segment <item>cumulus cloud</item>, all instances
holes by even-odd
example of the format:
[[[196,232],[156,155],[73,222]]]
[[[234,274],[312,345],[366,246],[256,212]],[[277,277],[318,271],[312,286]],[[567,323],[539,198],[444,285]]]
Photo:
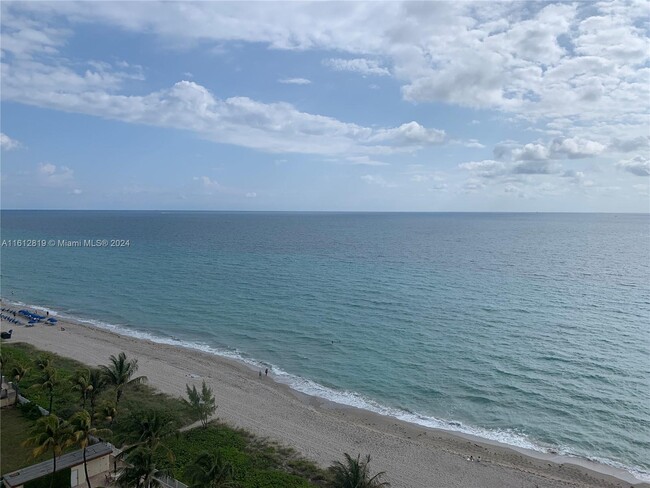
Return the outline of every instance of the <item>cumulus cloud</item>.
[[[191,81],[180,81],[170,88],[143,95],[123,95],[113,94],[90,83],[83,89],[83,79],[77,79],[72,83],[65,77],[57,82],[44,78],[34,87],[29,80],[10,71],[3,79],[3,96],[8,99],[33,105],[93,115],[134,123],[191,130],[210,140],[272,152],[289,152],[318,154],[367,153],[388,153],[406,146],[421,146],[441,143],[444,139],[444,131],[426,128],[414,121],[395,128],[375,129],[341,121],[331,117],[301,112],[289,103],[262,103],[247,97],[234,97],[219,99],[203,86]]]
[[[363,58],[348,59],[332,58],[323,61],[323,64],[337,71],[349,71],[358,73],[363,75],[390,76],[390,71],[375,60]]]
[[[574,137],[575,138],[554,139],[549,146],[549,151],[552,156],[556,158],[562,157],[566,157],[570,159],[579,159],[599,155],[605,150],[606,146],[596,141],[578,138]]]
[[[642,156],[637,156],[631,159],[620,161],[616,164],[618,168],[631,173],[637,176],[650,176],[650,158]]]
[[[9,151],[20,147],[21,145],[18,141],[11,138],[7,135],[3,133],[0,133],[0,148],[3,150]]]
[[[575,137],[571,138],[556,138],[547,142],[537,142],[520,145],[512,141],[506,141],[496,145],[493,152],[496,158],[502,160],[527,161],[545,161],[551,159],[580,159],[600,155],[606,148],[606,146],[596,141]]]
[[[474,107],[488,107],[514,113],[523,117],[550,120],[561,117],[571,117],[577,120],[605,122],[648,111],[638,101],[648,99],[647,64],[650,55],[644,23],[649,11],[642,2],[613,2],[558,4],[445,2],[414,3],[408,2],[289,3],[278,9],[271,4],[241,3],[236,5],[222,2],[165,3],[156,8],[147,3],[130,6],[127,13],[119,3],[101,2],[15,2],[3,8],[3,22],[11,27],[3,29],[3,47],[28,54],[35,49],[56,51],[68,31],[50,28],[42,40],[44,29],[33,26],[28,19],[65,17],[69,23],[104,23],[135,32],[146,32],[189,49],[197,45],[218,47],[230,42],[264,43],[274,49],[336,51],[351,55],[324,61],[332,68],[374,75],[392,75],[401,83],[404,97],[415,102],[436,101]]]
[[[285,78],[277,80],[280,83],[285,84],[304,85],[311,84],[311,82],[309,79],[301,78]]]
[[[646,2],[611,1],[594,3],[368,2],[291,2],[278,9],[271,4],[214,2],[163,3],[153,9],[150,3],[134,3],[127,12],[119,2],[6,2],[2,3],[3,98],[24,103],[137,123],[186,128],[212,140],[273,152],[298,152],[324,154],[377,154],[437,143],[446,136],[432,129],[372,128],[304,112],[286,103],[261,103],[242,96],[223,100],[211,94],[201,95],[197,87],[177,86],[143,95],[128,95],[125,81],[142,78],[142,69],[120,63],[104,64],[68,60],[60,54],[77,24],[102,24],[155,37],[179,49],[222,49],[235,43],[260,43],[273,49],[341,53],[323,63],[330,68],[375,76],[390,76],[401,85],[402,98],[417,103],[431,102],[497,110],[514,120],[533,123],[553,139],[495,149],[494,160],[526,162],[610,156],[611,152],[628,153],[631,161],[647,152],[647,140],[650,63],[646,25],[649,9]]]

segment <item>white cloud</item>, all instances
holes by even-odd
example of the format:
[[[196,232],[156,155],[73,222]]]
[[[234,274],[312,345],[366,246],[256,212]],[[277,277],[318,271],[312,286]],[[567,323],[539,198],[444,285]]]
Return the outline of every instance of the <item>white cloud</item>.
[[[577,159],[595,156],[600,154],[605,150],[606,146],[596,141],[578,138],[574,137],[575,138],[554,139],[551,143],[549,148],[550,154],[556,158],[561,157],[566,157],[570,159]]]
[[[390,164],[380,161],[373,159],[366,155],[362,155],[358,156],[349,156],[344,159],[354,165],[378,166],[386,166]]]
[[[128,72],[112,69],[107,65],[95,63],[81,75],[65,59],[54,57],[49,64],[32,60],[2,65],[3,79],[3,99],[49,108],[92,115],[134,123],[190,130],[209,140],[242,146],[269,152],[287,152],[329,155],[345,154],[354,155],[389,153],[409,147],[437,144],[444,138],[444,131],[426,128],[414,121],[396,128],[371,128],[341,121],[331,117],[302,112],[286,102],[262,103],[246,97],[217,98],[203,86],[191,81],[180,81],[170,88],[143,95],[124,95],[117,93],[127,79],[140,76],[140,71]]]
[[[486,147],[486,146],[475,139],[471,139],[463,143],[466,147],[473,148],[481,149]]]
[[[244,195],[248,198],[255,198],[257,197],[257,193],[255,192],[248,192]]]
[[[266,150],[333,154],[375,154],[420,144],[392,127],[395,136],[384,147],[376,145],[381,129],[368,128],[326,117],[303,113],[287,104],[264,104],[242,97],[215,101],[194,121],[185,100],[172,100],[174,87],[141,96],[122,94],[126,80],[142,77],[142,71],[132,67],[95,65],[79,70],[59,54],[77,23],[108,24],[129,31],[156,36],[163,45],[175,49],[220,49],[238,42],[261,43],[273,49],[340,53],[337,58],[323,61],[333,69],[351,70],[366,75],[392,76],[402,87],[403,98],[418,103],[433,102],[499,110],[516,120],[528,120],[559,140],[518,145],[501,158],[524,161],[611,156],[611,152],[629,152],[632,159],[648,149],[640,138],[647,137],[650,61],[647,32],[648,2],[613,1],[551,4],[523,2],[502,3],[440,2],[291,2],[278,9],[271,3],[188,2],[153,5],[147,2],[130,4],[128,11],[118,2],[2,2],[3,97],[25,103],[139,123],[178,128],[182,119],[188,128],[209,139]],[[436,137],[432,135],[419,138],[432,144]],[[298,128],[305,119],[310,130]],[[162,110],[169,100],[173,109]],[[289,114],[288,123],[280,117]]]
[[[371,138],[371,140],[378,141],[392,141],[399,144],[410,145],[419,145],[442,144],[446,139],[446,134],[444,130],[432,129],[428,129],[414,121],[412,121],[395,128],[389,129],[379,129]]]
[[[41,186],[55,188],[69,187],[74,181],[74,174],[73,170],[65,166],[57,166],[51,163],[42,163],[38,165],[36,173],[37,179]]]
[[[470,171],[476,175],[485,178],[492,178],[503,175],[507,171],[507,167],[502,161],[484,160],[480,161],[468,162],[459,164],[459,168]]]
[[[650,158],[642,156],[637,156],[631,159],[620,161],[616,164],[618,168],[631,173],[637,176],[650,176]]]
[[[488,179],[506,177],[509,175],[548,175],[557,173],[562,169],[560,165],[552,161],[544,160],[531,160],[520,162],[511,162],[507,163],[502,161],[488,160],[482,160],[463,163],[459,164],[459,168],[470,172],[477,177]]]
[[[9,151],[20,147],[21,145],[18,141],[11,138],[5,134],[4,133],[0,133],[0,148],[3,150]]]
[[[219,190],[222,188],[218,181],[214,180],[207,176],[193,176],[193,181],[197,182],[201,187],[207,190]]]
[[[375,60],[363,58],[348,59],[332,58],[323,61],[323,64],[337,71],[349,71],[358,73],[363,75],[390,76],[390,71]]]
[[[596,141],[576,137],[572,138],[556,138],[547,142],[537,142],[520,145],[511,141],[505,141],[495,146],[494,150],[494,154],[497,159],[503,160],[526,161],[545,161],[551,159],[580,159],[600,155],[606,148],[606,146]]]
[[[650,152],[650,136],[647,135],[641,136],[629,138],[613,138],[610,144],[610,149],[614,151],[627,153],[628,152],[633,152],[643,150],[647,153]]]
[[[514,149],[512,152],[512,159],[519,161],[542,161],[548,159],[550,155],[548,148],[543,145],[534,143],[530,143],[518,148]]]
[[[581,120],[604,120],[647,111],[636,102],[647,97],[650,90],[643,68],[650,53],[643,25],[649,9],[640,2],[614,2],[561,4],[502,3],[436,2],[424,3],[402,2],[292,2],[278,9],[272,4],[215,2],[165,3],[155,8],[149,3],[133,5],[126,12],[122,4],[107,2],[26,2],[3,7],[3,21],[13,27],[3,45],[15,51],[57,50],[59,41],[68,31],[55,29],[45,33],[44,37],[22,48],[13,45],[30,38],[29,28],[41,35],[45,31],[16,16],[29,11],[27,18],[65,16],[69,22],[98,22],[111,24],[130,31],[152,33],[174,47],[221,46],[226,42],[264,43],[274,49],[339,51],[355,57],[326,61],[335,69],[350,69],[364,74],[393,75],[403,84],[404,97],[414,101],[438,101],[476,107],[491,107],[531,118],[553,118],[568,116]],[[25,34],[15,35],[19,19]]]
[[[279,79],[278,82],[283,84],[287,84],[304,85],[311,84],[311,81],[307,79],[303,78],[286,78],[282,79]]]

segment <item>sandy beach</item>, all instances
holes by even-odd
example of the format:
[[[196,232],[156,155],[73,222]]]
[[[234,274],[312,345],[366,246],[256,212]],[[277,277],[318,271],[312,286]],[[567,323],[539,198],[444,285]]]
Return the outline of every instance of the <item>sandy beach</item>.
[[[372,455],[372,471],[383,470],[394,488],[473,487],[609,487],[650,486],[636,481],[627,473],[584,461],[515,449],[462,435],[422,427],[357,409],[341,406],[318,398],[306,396],[274,381],[272,376],[259,378],[257,371],[242,363],[194,350],[124,336],[68,320],[60,320],[56,327],[39,325],[30,328],[2,323],[2,330],[13,329],[12,342],[26,342],[38,348],[76,359],[90,366],[107,363],[109,356],[124,351],[129,356],[138,358],[140,368],[139,373],[147,376],[151,385],[168,394],[182,397],[186,384],[199,384],[204,378],[215,393],[218,405],[217,416],[222,420],[292,447],[324,467],[341,458],[343,453]]]

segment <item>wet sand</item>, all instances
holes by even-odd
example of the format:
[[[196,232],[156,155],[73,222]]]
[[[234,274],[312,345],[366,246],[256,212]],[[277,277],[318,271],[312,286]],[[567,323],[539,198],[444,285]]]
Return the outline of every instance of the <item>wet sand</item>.
[[[500,488],[545,487],[650,487],[648,483],[640,483],[626,472],[583,460],[517,449],[465,435],[420,426],[302,394],[274,381],[272,375],[259,377],[258,371],[240,362],[190,349],[133,338],[68,320],[59,319],[57,326],[37,325],[29,329],[2,321],[2,330],[14,329],[11,342],[26,342],[38,348],[76,359],[90,366],[107,363],[110,355],[123,351],[130,357],[139,358],[139,373],[147,376],[151,385],[164,392],[176,396],[184,396],[186,384],[200,384],[203,379],[214,390],[218,406],[216,416],[229,424],[247,429],[259,436],[267,437],[294,448],[308,458],[325,467],[342,458],[343,453],[371,455],[371,472],[384,471],[393,488],[474,487]]]

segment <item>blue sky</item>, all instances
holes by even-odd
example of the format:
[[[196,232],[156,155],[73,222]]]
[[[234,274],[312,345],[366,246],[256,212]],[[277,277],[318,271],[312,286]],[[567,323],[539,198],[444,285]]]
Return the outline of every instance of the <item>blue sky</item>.
[[[648,212],[650,208],[650,48],[648,41],[650,6],[647,2],[566,3],[358,2],[196,2],[2,2],[2,103],[2,208],[262,210],[468,211],[575,211]]]

